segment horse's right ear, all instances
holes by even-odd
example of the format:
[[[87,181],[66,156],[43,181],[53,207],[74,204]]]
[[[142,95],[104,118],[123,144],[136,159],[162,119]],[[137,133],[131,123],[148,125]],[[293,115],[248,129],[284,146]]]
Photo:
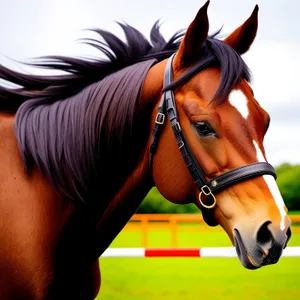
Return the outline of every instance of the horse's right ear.
[[[180,45],[177,53],[174,59],[174,68],[178,70],[183,68],[187,66],[192,63],[196,59],[200,59],[201,52],[204,42],[208,36],[209,24],[207,12],[208,6],[210,1],[207,1],[200,9],[197,14],[195,18],[189,26],[186,32]]]
[[[239,27],[227,37],[224,41],[224,42],[228,44],[234,49],[241,55],[248,51],[256,36],[257,31],[258,27],[258,13],[259,9],[258,5],[256,5],[250,17]]]

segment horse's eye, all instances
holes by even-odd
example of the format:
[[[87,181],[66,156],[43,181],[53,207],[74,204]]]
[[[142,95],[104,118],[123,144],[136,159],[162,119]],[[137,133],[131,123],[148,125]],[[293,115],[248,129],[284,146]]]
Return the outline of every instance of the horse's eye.
[[[202,137],[215,136],[215,132],[212,129],[208,123],[204,122],[198,122],[193,124],[197,131],[201,138]]]

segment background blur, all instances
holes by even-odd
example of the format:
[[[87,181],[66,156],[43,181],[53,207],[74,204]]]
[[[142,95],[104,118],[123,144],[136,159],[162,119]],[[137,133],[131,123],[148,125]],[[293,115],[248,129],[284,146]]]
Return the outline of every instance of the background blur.
[[[257,38],[251,49],[244,57],[253,74],[253,90],[258,101],[270,113],[272,120],[265,141],[265,146],[269,162],[276,166],[279,186],[288,207],[293,214],[297,214],[300,209],[300,123],[299,119],[300,107],[300,86],[299,82],[300,52],[300,2],[295,0],[280,1],[276,0],[212,0],[208,10],[210,22],[210,34],[222,27],[224,37],[241,24],[251,13],[255,5],[259,3],[259,28]],[[163,33],[167,39],[179,29],[186,28],[205,1],[201,0],[155,0],[149,1],[129,0],[125,1],[119,0],[102,1],[98,0],[0,0],[0,63],[17,70],[35,73],[46,73],[50,71],[32,69],[18,62],[28,62],[34,57],[53,54],[84,57],[99,55],[93,48],[81,44],[77,39],[91,36],[85,29],[99,27],[124,36],[115,21],[124,21],[134,26],[148,36],[152,25],[157,19],[161,20]],[[214,299],[238,299],[242,298],[271,299],[297,299],[300,295],[300,264],[298,258],[283,258],[279,264],[254,272],[243,269],[237,259],[103,259],[101,261],[102,279],[101,299],[191,299],[200,297]],[[231,244],[220,228],[211,229],[197,222],[182,222],[176,225],[176,247],[227,246]],[[160,195],[157,190],[152,189],[140,207],[137,213],[199,213],[194,206],[176,206],[171,204]],[[173,247],[172,227],[165,226],[168,221],[147,225],[147,247]],[[145,242],[144,230],[131,230],[129,223],[110,247],[142,247]],[[295,223],[291,245],[300,245],[300,237]]]

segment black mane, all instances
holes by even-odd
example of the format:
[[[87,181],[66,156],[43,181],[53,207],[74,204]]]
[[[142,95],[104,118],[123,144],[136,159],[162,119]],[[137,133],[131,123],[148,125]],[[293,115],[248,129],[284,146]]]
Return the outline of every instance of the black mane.
[[[90,39],[82,39],[85,43],[97,49],[108,58],[106,59],[83,59],[60,56],[48,56],[40,58],[40,63],[30,64],[38,67],[67,72],[65,75],[50,76],[30,75],[17,72],[0,65],[0,79],[19,85],[21,88],[13,89],[0,86],[0,111],[15,111],[26,99],[46,98],[48,102],[54,102],[75,95],[84,88],[93,83],[101,80],[107,76],[126,67],[142,61],[153,59],[160,61],[172,55],[178,48],[182,37],[184,33],[182,31],[176,33],[166,42],[160,31],[158,20],[153,26],[150,33],[150,42],[141,32],[129,25],[118,23],[122,28],[125,34],[126,42],[122,41],[118,37],[107,31],[99,29],[93,29],[92,31],[98,34],[104,40]]]
[[[157,21],[152,28],[149,41],[136,29],[128,25],[120,24],[126,36],[125,43],[109,32],[98,29],[94,31],[100,35],[104,41],[89,39],[84,41],[97,49],[108,58],[88,60],[56,56],[45,57],[37,66],[66,72],[66,74],[53,76],[25,75],[0,65],[0,78],[19,86],[15,88],[0,87],[0,111],[16,112],[15,130],[20,150],[29,174],[36,165],[52,184],[55,190],[81,202],[97,202],[101,191],[101,206],[106,207],[109,201],[136,166],[150,134],[150,112],[141,110],[139,99],[141,88],[149,69],[156,63],[171,56],[177,51],[184,32],[177,32],[167,42],[160,32]],[[208,59],[210,61],[207,67],[217,64],[221,70],[221,81],[218,93],[224,98],[241,78],[248,80],[250,76],[247,67],[239,55],[230,47],[213,36],[208,38],[205,45],[207,50],[200,61]],[[187,73],[186,78],[191,78],[192,70]]]

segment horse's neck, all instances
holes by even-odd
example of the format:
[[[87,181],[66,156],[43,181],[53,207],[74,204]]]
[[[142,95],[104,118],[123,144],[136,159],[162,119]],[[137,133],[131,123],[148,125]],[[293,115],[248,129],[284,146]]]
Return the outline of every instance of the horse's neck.
[[[129,175],[119,191],[113,198],[98,224],[97,235],[97,239],[96,256],[100,255],[109,245],[126,224],[137,209],[153,185],[151,170],[149,170],[149,151],[151,139],[151,133],[143,153],[141,161],[136,169]],[[151,68],[146,77],[143,85],[142,94],[140,102],[141,107],[146,107],[152,115],[151,121],[153,123],[155,112],[155,108],[160,97],[163,79],[163,74],[166,62],[161,62]]]
[[[97,234],[97,243],[95,255],[97,258],[106,249],[117,235],[127,223],[151,188],[153,184],[152,181],[151,174],[148,169],[148,162],[144,161],[148,158],[145,154],[145,159],[132,173],[127,179],[119,191],[111,201],[108,207],[98,223]]]

